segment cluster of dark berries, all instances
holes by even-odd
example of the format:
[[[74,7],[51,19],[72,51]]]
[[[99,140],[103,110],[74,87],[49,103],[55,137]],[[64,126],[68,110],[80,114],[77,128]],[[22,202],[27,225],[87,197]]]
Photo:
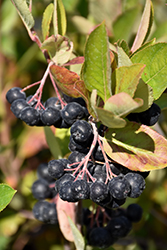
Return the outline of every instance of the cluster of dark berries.
[[[20,87],[14,87],[7,92],[6,97],[7,101],[11,104],[11,110],[15,116],[23,121],[30,126],[50,126],[52,125],[58,128],[69,128],[75,121],[88,117],[88,112],[83,99],[81,98],[74,98],[62,108],[60,101],[57,97],[51,97],[47,99],[45,103],[41,103],[37,106],[38,100],[32,96],[26,97],[25,91],[24,93]]]
[[[48,164],[48,171],[51,176],[56,179],[55,186],[56,192],[58,192],[61,199],[70,202],[76,202],[83,199],[90,199],[97,204],[103,207],[116,208],[125,203],[127,197],[135,198],[139,197],[145,188],[145,178],[150,172],[146,172],[132,171],[120,165],[109,160],[108,165],[106,163],[99,143],[95,146],[91,156],[87,161],[85,166],[85,160],[92,144],[93,136],[92,126],[87,121],[82,120],[80,121],[76,121],[71,127],[71,133],[69,147],[72,152],[67,159],[51,160]]]
[[[127,236],[131,230],[132,228],[132,223],[135,223],[140,221],[142,217],[142,208],[137,204],[131,204],[125,209],[120,208],[115,210],[111,209],[105,209],[104,211],[100,211],[99,213],[98,209],[94,215],[89,209],[85,209],[83,213],[83,224],[85,225],[87,233],[86,232],[86,237],[89,245],[94,246],[92,247],[106,248],[110,246],[115,243],[119,239]]]
[[[33,183],[32,188],[32,193],[34,197],[34,198],[38,200],[35,204],[33,208],[33,214],[36,219],[42,222],[50,224],[56,224],[58,223],[57,216],[56,203],[55,205],[54,198],[55,198],[57,194],[55,190],[54,185],[55,180],[51,177],[49,176],[48,171],[47,163],[43,163],[38,166],[37,171],[38,179]],[[48,199],[53,200],[53,202],[49,202]]]
[[[157,122],[159,118],[161,113],[161,109],[160,108],[157,104],[153,103],[150,108],[145,111],[138,113],[130,113],[127,117],[129,121],[133,121],[149,126],[153,126],[156,122],[157,124]]]

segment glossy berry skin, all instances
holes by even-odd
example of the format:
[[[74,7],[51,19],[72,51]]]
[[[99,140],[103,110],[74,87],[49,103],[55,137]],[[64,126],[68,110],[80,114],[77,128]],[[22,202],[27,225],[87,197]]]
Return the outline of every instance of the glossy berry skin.
[[[71,163],[78,162],[79,162],[83,160],[85,156],[86,155],[77,151],[72,152],[69,156],[68,159]]]
[[[48,163],[42,163],[38,166],[37,170],[37,174],[38,178],[42,178],[49,182],[50,183],[55,182],[55,179],[50,176],[48,172]]]
[[[51,107],[55,109],[61,110],[61,104],[58,98],[56,97],[52,97],[48,98],[44,104],[45,108]]]
[[[71,134],[72,137],[75,142],[79,144],[84,143],[88,144],[88,143],[92,141],[93,137],[93,133],[92,128],[90,124],[84,120],[79,120],[77,121],[72,125],[70,130]]]
[[[41,119],[44,125],[48,126],[55,125],[56,127],[56,124],[60,124],[62,119],[60,113],[61,112],[57,109],[50,107],[47,108],[43,111],[41,115]]]
[[[20,117],[18,117],[28,125],[31,126],[39,125],[38,124],[40,121],[40,115],[38,111],[32,107],[28,106],[30,107],[25,107],[20,113]]]
[[[127,207],[126,211],[126,215],[128,219],[132,222],[139,222],[141,220],[143,212],[142,208],[137,204],[131,204]]]
[[[64,185],[65,185],[66,182],[71,181],[71,184],[75,179],[76,178],[72,175],[73,174],[65,173],[62,177],[56,180],[55,184],[55,188],[56,192],[59,192],[60,187]]]
[[[72,183],[72,191],[74,195],[74,197],[80,200],[81,199],[89,199],[89,186],[86,180],[84,180],[80,179],[82,180],[77,180]]]
[[[41,200],[43,201],[38,201],[34,206],[32,212],[33,210],[33,214],[36,219],[42,222],[50,224],[56,224],[58,223],[57,214],[56,205],[54,203],[50,203],[46,201]]]
[[[32,186],[32,193],[35,199],[36,198],[38,200],[49,198],[51,197],[52,193],[50,188],[49,187],[49,183],[44,179],[39,179],[35,181]]]
[[[121,200],[127,197],[130,191],[130,185],[128,181],[123,177],[117,176],[119,177],[115,177],[111,179],[108,185],[108,189],[110,193],[111,196],[119,200]]]
[[[129,182],[130,186],[130,191],[128,195],[128,196],[132,198],[136,198],[140,196],[145,188],[145,181],[142,175],[141,175],[137,173],[129,172],[131,173],[129,173],[125,175],[125,179]]]
[[[85,117],[85,113],[84,110],[81,105],[75,102],[70,102],[72,103],[69,103],[62,109],[61,114],[62,118],[67,124],[71,125],[77,120],[79,120]]]
[[[89,146],[88,148],[86,144],[85,146],[85,143],[80,144],[74,141],[71,135],[70,137],[70,141],[68,147],[71,152],[77,151],[82,153],[87,154],[89,151]]]
[[[161,113],[161,109],[160,108],[157,104],[153,103],[149,109],[143,112],[139,113],[138,114],[138,118],[141,123],[148,126],[153,126],[158,120]]]
[[[30,107],[29,106],[26,101],[25,99],[18,99],[14,101],[13,101],[10,108],[14,115],[18,118],[20,118],[21,111],[26,107]]]
[[[65,185],[60,185],[59,183],[59,195],[62,200],[70,202],[75,202],[79,200],[74,196],[74,194],[72,188],[72,184],[73,182],[69,180],[70,181],[65,182]]]
[[[26,99],[26,95],[25,92],[21,92],[22,89],[18,87],[14,87],[12,88],[7,92],[6,97],[7,100],[11,105],[13,101],[19,99]]]
[[[48,172],[51,177],[56,178],[56,179],[61,177],[62,175],[63,177],[64,171],[64,170],[69,162],[67,159],[60,159],[58,160],[53,160],[49,161],[48,166]]]
[[[106,228],[102,227],[95,227],[97,228],[93,228],[90,232],[88,236],[88,244],[94,247],[103,248],[107,248],[112,244],[114,243],[115,239],[113,241],[113,239],[110,234],[108,230]]]
[[[108,194],[107,185],[106,186],[103,182],[99,181],[95,181],[95,182],[91,184],[90,189],[90,199],[93,201],[97,203],[102,202],[106,197],[107,199]]]

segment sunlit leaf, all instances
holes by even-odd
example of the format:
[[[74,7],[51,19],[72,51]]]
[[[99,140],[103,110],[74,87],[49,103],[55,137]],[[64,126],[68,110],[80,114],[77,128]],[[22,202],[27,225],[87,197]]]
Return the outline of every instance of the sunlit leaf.
[[[167,54],[167,43],[157,43],[142,50],[135,54],[133,55],[131,59],[133,63],[142,63],[146,64],[146,66],[142,75],[142,79],[145,80],[143,81],[152,87],[154,99],[158,99],[167,87],[167,56],[163,56]]]
[[[77,97],[81,97],[81,94],[76,90],[79,90],[83,95],[87,96],[87,91],[86,89],[83,81],[79,81],[80,79],[80,77],[74,72],[70,71],[67,69],[56,65],[52,65],[50,68],[50,70],[56,82],[56,83],[61,90],[61,91],[67,95],[77,98]],[[76,85],[75,85],[77,82],[77,88]]]
[[[42,25],[42,30],[43,40],[45,40],[49,35],[50,26],[52,18],[54,7],[54,6],[52,3],[48,5],[45,10],[43,14]]]
[[[12,188],[8,185],[3,183],[0,183],[0,212],[9,204],[12,199],[14,195],[17,191]]]
[[[152,129],[147,126],[131,122],[127,122],[126,127],[118,129],[109,129],[103,141],[104,149],[109,156],[115,161],[119,163],[132,170],[138,171],[147,171],[165,168],[167,165],[167,140],[162,136]]]
[[[68,220],[74,237],[74,243],[76,247],[77,250],[84,250],[85,248],[85,244],[84,239],[82,235],[72,220],[68,215]]]
[[[137,108],[141,106],[142,106],[143,102],[142,99],[135,100],[128,94],[124,92],[122,92],[115,95],[114,95],[107,100],[103,108],[106,110],[111,111],[114,115],[121,116],[125,116],[129,113],[133,111]]]
[[[52,35],[52,36],[48,38],[42,43],[41,48],[43,50],[47,50],[49,54],[52,59],[56,64],[61,65],[65,64],[70,58],[72,54],[73,47],[73,43],[66,37],[59,35],[56,36]]]
[[[135,110],[134,112],[142,112],[148,109],[152,104],[154,100],[153,96],[153,92],[152,88],[141,79],[140,79],[138,84],[137,87],[136,92],[135,90],[134,98],[141,98],[143,101],[144,102],[142,106]]]
[[[146,0],[146,2],[144,10],[140,24],[138,31],[133,44],[131,50],[132,53],[138,49],[143,43],[146,39],[149,34],[153,21],[153,7],[151,1],[152,0]]]
[[[100,120],[102,124],[110,128],[120,128],[125,127],[126,123],[126,121],[122,118],[118,117],[120,116],[115,115],[110,111],[97,107],[95,109],[99,120]]]
[[[62,0],[54,0],[54,8],[53,21],[54,33],[55,37],[57,34],[64,36],[66,32],[67,21],[66,20],[66,15],[63,3],[62,4]]]
[[[35,24],[34,19],[25,0],[11,0],[13,4],[14,4],[16,8],[18,13],[20,16],[24,24],[28,31],[30,31],[30,30],[34,25]]]
[[[111,95],[111,76],[110,57],[108,45],[108,40],[107,33],[104,21],[103,23],[96,28],[90,35],[87,41],[85,49],[85,61],[83,67],[82,73],[82,77],[85,83],[86,87],[89,91],[92,91],[93,89],[97,89],[97,93],[103,100],[107,100]]]
[[[117,68],[114,72],[115,79],[116,83],[115,90],[115,94],[122,92],[124,92],[128,94],[132,97],[133,97],[142,74],[145,67],[145,65],[143,64],[134,64],[130,66],[124,66]]]
[[[123,49],[124,48],[122,48],[118,46],[117,47],[118,61],[118,67],[125,66],[131,66],[132,64],[132,63],[129,57]]]

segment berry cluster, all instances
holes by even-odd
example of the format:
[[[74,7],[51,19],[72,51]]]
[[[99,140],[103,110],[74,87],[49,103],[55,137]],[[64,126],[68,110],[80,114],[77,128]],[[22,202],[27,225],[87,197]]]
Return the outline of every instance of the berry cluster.
[[[94,215],[89,209],[83,210],[83,223],[86,227],[88,244],[92,246],[104,248],[111,245],[120,238],[125,236],[130,232],[133,222],[137,222],[141,219],[142,213],[141,207],[136,204],[131,204],[126,210],[119,207],[125,203],[127,197],[136,198],[140,196],[145,188],[145,179],[150,172],[145,172],[133,171],[115,162],[105,154],[101,140],[108,128],[101,124],[97,129],[97,125],[89,114],[84,101],[82,98],[72,98],[62,94],[62,99],[55,97],[50,97],[44,104],[38,95],[30,96],[26,97],[25,91],[18,87],[14,87],[7,92],[6,97],[7,101],[11,104],[11,110],[15,116],[31,126],[54,126],[60,128],[70,128],[70,141],[68,146],[71,153],[67,159],[54,159],[46,163],[39,165],[37,170],[38,178],[32,185],[32,194],[38,201],[33,208],[34,217],[42,222],[54,224],[58,223],[56,205],[58,195],[63,200],[69,202],[77,202],[84,199],[88,199],[97,204],[97,209]],[[126,117],[131,121],[135,121],[150,126],[154,125],[158,121],[161,110],[154,102],[149,109],[143,112],[130,114]]]
[[[18,87],[14,87],[7,92],[6,97],[7,101],[11,104],[11,110],[15,116],[23,121],[30,126],[50,126],[52,125],[59,128],[69,128],[76,120],[86,118],[88,114],[85,104],[82,98],[73,98],[69,103],[65,105],[61,104],[61,103],[57,97],[51,97],[44,103],[37,99],[33,96],[26,97],[25,91]]]
[[[120,208],[114,209],[110,207],[104,207],[98,206],[95,213],[91,211],[87,208],[82,208],[82,225],[85,226],[86,234],[86,238],[89,245],[96,247],[104,248],[108,247],[117,241],[119,238],[126,237],[132,228],[132,224],[140,221],[142,217],[142,208],[137,204],[131,204],[126,209]],[[45,223],[52,224],[58,224],[56,205],[57,199],[57,184],[55,191],[54,184],[55,180],[52,176],[53,171],[49,172],[48,163],[43,163],[38,166],[37,171],[38,179],[33,183],[32,188],[32,193],[34,197],[39,201],[35,203],[32,211],[35,218],[40,221]],[[77,185],[77,181],[73,183],[76,188],[74,188],[73,202],[77,201],[80,199],[88,198],[84,189],[85,185]],[[66,177],[67,178],[63,185],[64,189],[69,188],[68,180],[71,178],[68,174],[64,174],[64,182]],[[65,165],[67,164],[68,160],[64,159],[58,161]],[[52,199],[49,202],[48,199]]]
[[[129,170],[118,163],[114,163],[111,159],[107,158],[108,163],[104,157],[101,146],[98,141],[97,141],[93,151],[89,154],[93,138],[93,130],[91,126],[92,125],[82,119],[81,121],[77,121],[72,125],[70,130],[71,132],[69,147],[72,152],[67,159],[51,160],[48,164],[48,171],[51,176],[56,179],[55,186],[57,192],[58,192],[61,199],[70,202],[75,202],[84,199],[90,199],[97,204],[103,207],[114,208],[118,207],[124,203],[127,197],[136,198],[140,196],[145,187],[145,178],[149,172],[143,173]]]
[[[86,236],[89,245],[93,246],[94,247],[106,248],[113,244],[114,243],[120,238],[122,238],[128,235],[132,228],[132,223],[135,223],[140,221],[142,217],[142,208],[137,204],[131,204],[125,209],[119,208],[115,210],[111,209],[106,209],[103,211],[98,209],[94,215],[89,209],[85,209],[83,215],[83,222],[86,228],[87,233]]]
[[[36,219],[42,222],[50,224],[56,224],[58,223],[56,205],[54,201],[55,198],[57,194],[55,190],[53,185],[55,180],[51,177],[49,176],[48,171],[47,163],[43,163],[38,166],[37,171],[38,179],[33,183],[32,188],[32,193],[34,197],[34,198],[38,200],[35,204],[33,208],[33,214]],[[48,200],[49,199],[53,202],[49,202]]]

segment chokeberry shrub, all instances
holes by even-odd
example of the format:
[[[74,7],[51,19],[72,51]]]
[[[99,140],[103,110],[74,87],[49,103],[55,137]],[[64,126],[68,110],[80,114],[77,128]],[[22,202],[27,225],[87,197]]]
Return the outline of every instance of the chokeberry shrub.
[[[154,125],[158,124],[163,109],[167,108],[167,102],[165,102],[167,82],[166,64],[167,42],[157,43],[153,40],[148,40],[153,20],[153,6],[151,1],[147,0],[143,12],[140,24],[135,37],[131,42],[119,38],[112,44],[112,37],[107,20],[92,26],[87,33],[86,43],[84,47],[83,56],[77,56],[73,47],[73,43],[68,36],[65,11],[62,1],[57,0],[47,6],[42,17],[42,39],[35,29],[33,15],[31,9],[31,0],[29,5],[24,1],[12,0],[25,26],[32,41],[36,43],[46,59],[47,67],[41,80],[24,87],[11,87],[6,94],[6,99],[14,116],[29,126],[44,127],[46,139],[53,155],[50,160],[37,166],[37,179],[33,183],[31,188],[32,194],[36,202],[32,207],[32,217],[46,224],[59,225],[61,231],[66,240],[74,242],[77,249],[82,250],[88,245],[92,247],[105,248],[112,246],[130,233],[133,227],[133,223],[138,223],[142,218],[142,208],[136,203],[132,203],[125,208],[127,200],[140,197],[146,188],[146,178],[151,171],[165,168],[167,164],[167,141],[163,135],[157,131]],[[69,135],[68,148],[66,154],[62,155],[57,145],[57,141],[53,131],[68,131]],[[47,78],[51,81],[55,94],[46,99],[43,98],[44,88],[47,84]],[[27,91],[35,86],[39,86],[34,94],[28,95]],[[89,204],[85,208],[83,204]]]

